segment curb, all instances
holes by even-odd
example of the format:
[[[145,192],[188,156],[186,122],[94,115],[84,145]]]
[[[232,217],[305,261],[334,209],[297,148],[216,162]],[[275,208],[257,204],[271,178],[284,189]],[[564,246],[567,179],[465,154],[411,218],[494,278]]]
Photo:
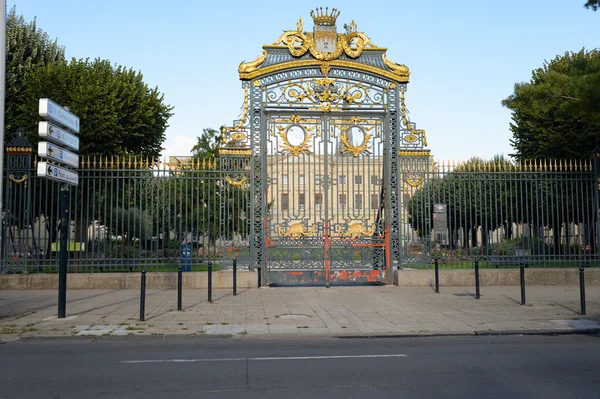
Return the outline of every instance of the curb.
[[[109,336],[63,336],[15,337],[9,340],[0,341],[1,344],[16,342],[66,341],[65,340],[84,342],[136,342],[185,341],[195,339],[199,340],[214,339],[289,339],[308,338],[361,339],[386,339],[409,338],[454,337],[470,337],[519,336],[554,336],[577,335],[593,335],[600,334],[600,328],[590,329],[567,330],[561,329],[539,330],[515,330],[493,331],[480,331],[449,333],[437,333],[433,332],[400,334],[338,335],[275,334],[242,336],[230,334],[165,334],[143,335]]]
[[[373,335],[341,335],[335,336],[335,338],[342,339],[370,339],[393,338],[415,338],[438,337],[481,336],[481,337],[490,336],[507,336],[530,335],[548,336],[571,335],[589,335],[600,334],[600,329],[596,328],[597,329],[590,329],[568,330],[561,329],[541,330],[515,330],[493,331],[478,331],[468,332],[446,333],[434,333],[430,332],[419,334],[412,333],[406,334],[391,334],[387,335],[383,334]]]

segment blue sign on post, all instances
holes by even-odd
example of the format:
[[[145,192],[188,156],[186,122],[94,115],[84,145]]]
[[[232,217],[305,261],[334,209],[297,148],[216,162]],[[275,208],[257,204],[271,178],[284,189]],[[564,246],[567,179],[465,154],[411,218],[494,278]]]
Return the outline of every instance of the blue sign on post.
[[[187,272],[191,271],[192,257],[192,245],[190,244],[185,244],[181,246],[181,265],[182,271],[187,271]]]

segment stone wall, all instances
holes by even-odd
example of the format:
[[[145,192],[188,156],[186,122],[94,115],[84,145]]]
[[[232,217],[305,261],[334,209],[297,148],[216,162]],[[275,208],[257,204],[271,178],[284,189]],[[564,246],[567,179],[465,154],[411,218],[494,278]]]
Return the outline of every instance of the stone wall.
[[[140,288],[141,273],[69,273],[67,277],[67,290],[84,289],[131,289]],[[16,274],[12,275],[0,275],[0,290],[46,290],[58,288],[58,274]],[[177,289],[177,273],[155,272],[147,272],[146,289]],[[183,289],[206,289],[208,284],[208,272],[183,272]],[[218,289],[222,288],[230,290],[233,286],[233,271],[215,271],[213,275],[213,288]],[[237,271],[237,288],[257,288],[258,277],[256,272]]]
[[[579,268],[573,268],[557,269],[525,268],[525,279],[526,285],[579,285]],[[513,286],[520,285],[520,269],[480,269],[480,286]],[[395,270],[394,285],[403,286],[435,286],[435,275],[434,270],[409,269]],[[462,270],[439,270],[440,286],[475,286],[475,281],[474,269],[464,269]],[[585,273],[585,279],[586,285],[600,285],[600,268],[586,268]]]

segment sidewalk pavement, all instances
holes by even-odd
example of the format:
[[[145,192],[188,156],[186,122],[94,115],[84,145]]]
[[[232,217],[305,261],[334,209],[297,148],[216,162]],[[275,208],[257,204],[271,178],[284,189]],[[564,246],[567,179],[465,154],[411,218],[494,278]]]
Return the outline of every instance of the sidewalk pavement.
[[[318,335],[325,336],[378,336],[455,335],[591,332],[600,331],[600,286],[587,286],[587,316],[580,316],[579,286],[527,286],[527,306],[520,306],[520,287],[482,287],[480,300],[474,298],[474,287],[442,287],[439,295],[429,287],[362,286],[358,287],[310,287],[243,289],[235,297],[230,290],[213,290],[213,303],[207,303],[207,290],[184,290],[183,295],[183,311],[177,311],[177,292],[173,290],[151,290],[147,291],[145,322],[139,321],[140,293],[136,290],[75,290],[67,292],[67,318],[57,319],[57,291],[0,291],[0,341],[10,341],[26,337],[148,335],[168,336],[175,335],[231,335],[237,337],[261,337]]]

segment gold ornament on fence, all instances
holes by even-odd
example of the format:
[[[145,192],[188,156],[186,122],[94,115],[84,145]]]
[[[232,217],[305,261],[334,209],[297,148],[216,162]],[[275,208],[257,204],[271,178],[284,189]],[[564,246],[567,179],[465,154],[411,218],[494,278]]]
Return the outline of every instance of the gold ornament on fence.
[[[239,187],[243,185],[246,181],[246,177],[244,176],[242,177],[238,180],[234,180],[229,176],[226,177],[226,182],[235,187]]]
[[[310,148],[309,141],[314,135],[314,133],[309,132],[307,128],[299,124],[301,120],[300,116],[294,115],[290,118],[289,122],[294,123],[291,125],[275,125],[278,131],[278,135],[281,137],[282,141],[279,152],[284,153],[290,153],[297,157],[301,153],[306,154],[310,154]],[[302,138],[298,138],[298,132],[301,132]],[[290,133],[293,136],[290,138]]]
[[[10,180],[17,184],[23,183],[24,182],[26,186],[27,184],[28,175],[24,175],[20,178],[15,178],[12,174],[8,176]]]
[[[341,237],[346,237],[354,239],[358,239],[362,236],[372,236],[375,230],[375,226],[372,226],[370,230],[364,227],[364,223],[360,221],[356,221],[349,224],[349,225],[345,232],[342,232],[342,226],[337,226],[337,233],[339,233]]]
[[[302,237],[311,237],[316,235],[316,225],[312,225],[311,229],[307,229],[304,223],[300,223],[291,224],[288,229],[282,229],[281,226],[277,226],[278,234],[281,237],[287,238],[289,237],[293,239],[299,239]]]

